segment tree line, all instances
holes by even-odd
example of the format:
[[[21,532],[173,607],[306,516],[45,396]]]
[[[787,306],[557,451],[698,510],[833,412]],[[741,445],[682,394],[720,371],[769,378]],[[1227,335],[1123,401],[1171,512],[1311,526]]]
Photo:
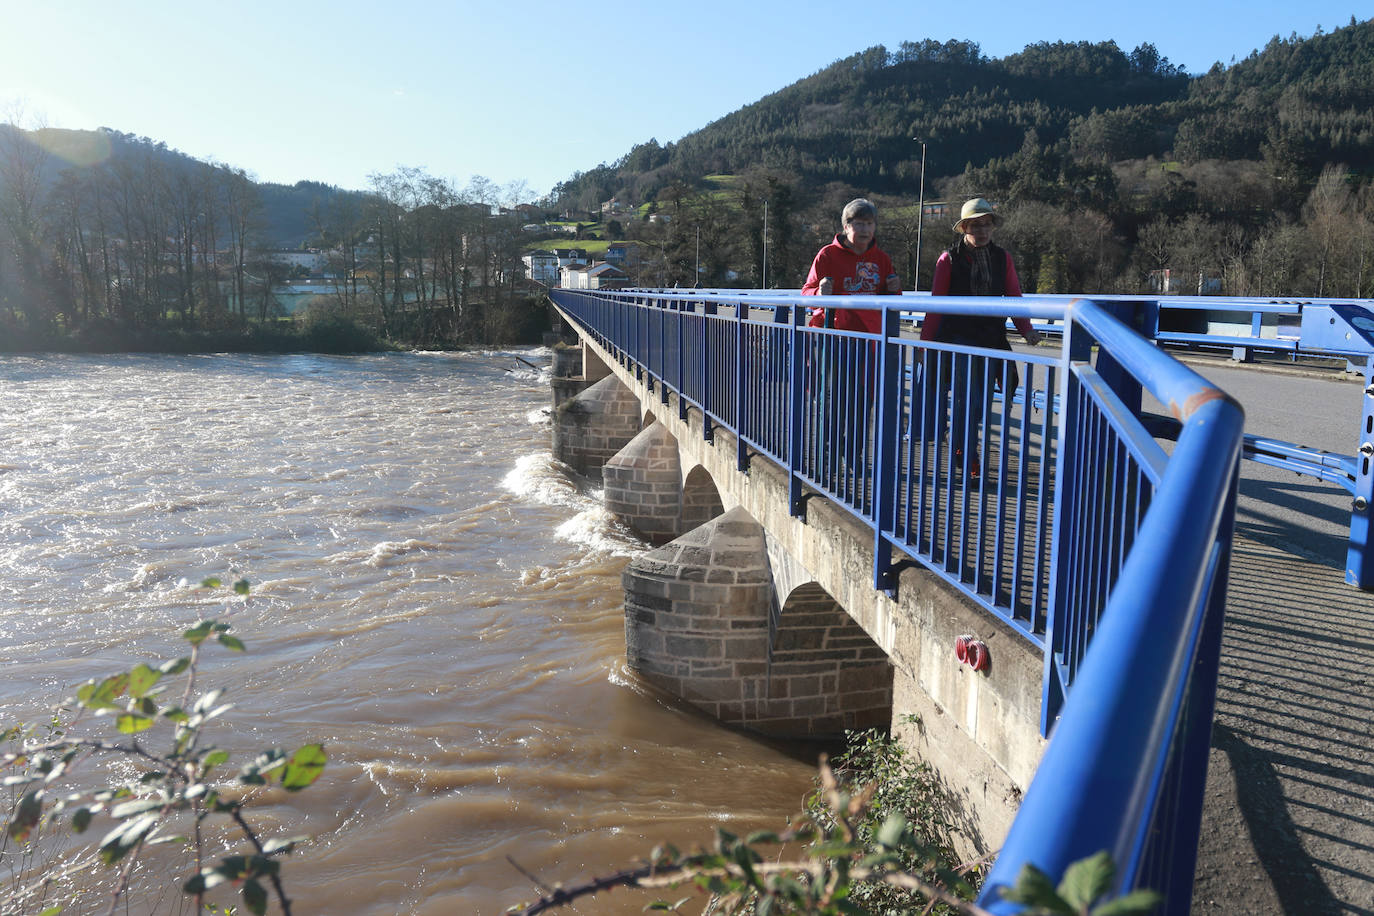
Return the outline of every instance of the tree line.
[[[303,181],[295,190],[257,183],[242,169],[194,160],[147,139],[111,131],[81,132],[31,129],[0,123],[0,335],[13,346],[41,346],[63,341],[116,349],[172,332],[232,341],[244,335],[291,335],[277,293],[297,269],[279,251],[280,222],[270,210],[293,200],[305,235],[289,247],[317,247],[329,261],[306,319],[315,326],[346,329],[348,342],[366,344],[381,338],[415,346],[531,340],[542,320],[538,295],[522,285],[517,217],[491,215],[507,191],[477,177],[462,189],[411,168],[373,175],[369,191],[355,194]]]

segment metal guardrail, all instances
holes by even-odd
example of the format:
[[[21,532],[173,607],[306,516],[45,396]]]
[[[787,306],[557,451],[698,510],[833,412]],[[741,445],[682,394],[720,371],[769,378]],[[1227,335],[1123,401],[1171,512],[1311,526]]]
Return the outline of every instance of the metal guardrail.
[[[1365,379],[1364,399],[1352,438],[1353,454],[1339,454],[1265,436],[1245,435],[1242,454],[1245,459],[1337,485],[1351,494],[1351,518],[1345,568],[1346,582],[1365,590],[1374,590],[1374,473],[1371,463],[1374,458],[1374,301],[1336,298],[1278,299],[1203,296],[1146,298],[1121,296],[1099,299],[1144,336],[1167,346],[1230,353],[1233,359],[1250,363],[1258,352],[1276,353],[1293,361],[1305,357],[1335,357],[1346,360],[1346,371],[1362,371]],[[1212,323],[1227,324],[1219,317],[1234,316],[1233,325],[1248,329],[1248,333],[1184,332],[1164,328],[1186,324],[1178,315],[1208,316]],[[1063,329],[1041,324],[1040,331],[1054,335]],[[1048,298],[1072,302],[1072,297],[1054,296]],[[1191,323],[1207,323],[1200,316]]]
[[[869,334],[806,327],[806,312],[821,300],[776,293],[551,291],[563,314],[663,397],[676,396],[680,415],[702,411],[704,436],[721,427],[734,433],[739,468],[763,456],[788,470],[792,511],[803,515],[806,500],[819,494],[846,508],[875,533],[874,587],[895,588],[894,551],[931,569],[1044,651],[1042,732],[1054,734],[980,902],[998,912],[1015,912],[998,894],[1028,862],[1055,876],[1073,861],[1108,848],[1116,858],[1121,892],[1145,885],[1165,890],[1171,913],[1188,911],[1215,690],[1243,419],[1238,405],[1087,299],[1066,303],[1031,297],[997,303],[1008,314],[1063,322],[1067,332],[1058,355],[958,347],[917,340],[902,319],[917,303],[905,297],[848,297],[844,305],[883,310],[883,333]],[[1169,406],[1181,429],[1173,453],[1166,455],[1137,418],[1144,389]],[[986,313],[988,299],[944,297],[941,312]]]

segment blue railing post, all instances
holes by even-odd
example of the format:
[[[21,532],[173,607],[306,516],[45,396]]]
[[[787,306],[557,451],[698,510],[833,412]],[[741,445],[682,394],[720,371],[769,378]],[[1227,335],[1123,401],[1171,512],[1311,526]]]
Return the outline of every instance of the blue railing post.
[[[699,355],[700,367],[701,391],[699,395],[702,405],[712,404],[711,394],[714,382],[711,370],[712,364],[710,343],[712,339],[710,322],[705,319],[717,314],[716,303],[708,302],[703,304],[703,334],[699,335],[700,351]],[[714,442],[713,428],[710,410],[702,409],[703,441]]]
[[[1141,383],[1121,365],[1113,354],[1103,348],[1098,354],[1096,366],[1097,373],[1133,414],[1138,417],[1143,403]],[[1153,339],[1158,330],[1158,308],[1156,303],[1152,308],[1146,302],[1124,301],[1110,301],[1095,303],[1099,308],[1148,339]],[[1149,328],[1150,323],[1154,325],[1153,330]]]
[[[1346,571],[1346,582],[1366,590],[1374,590],[1374,548],[1370,540],[1374,519],[1374,360],[1366,370],[1362,417],[1359,439],[1354,457],[1355,473],[1350,535],[1347,552]]]
[[[786,407],[788,419],[788,445],[787,464],[789,484],[789,512],[792,517],[805,517],[801,471],[803,454],[805,449],[802,411],[805,398],[805,379],[803,351],[806,339],[804,330],[807,308],[794,305],[790,307],[789,395]]]
[[[1077,572],[1074,519],[1081,494],[1076,481],[1079,457],[1073,445],[1079,437],[1082,414],[1078,404],[1079,380],[1073,368],[1074,363],[1088,364],[1092,358],[1092,340],[1087,331],[1076,323],[1073,307],[1066,311],[1060,373],[1060,393],[1061,415],[1058,435],[1053,516],[1055,520],[1051,533],[1050,584],[1044,646],[1044,660],[1040,730],[1042,735],[1049,735],[1065,700],[1064,683],[1059,670],[1059,656],[1064,648],[1064,634],[1074,587],[1071,577]]]
[[[1238,362],[1245,363],[1254,362],[1254,348],[1247,346],[1237,346],[1232,349],[1232,359]],[[1261,336],[1263,324],[1263,312],[1256,310],[1251,312],[1251,321],[1250,336],[1257,339]]]
[[[735,307],[735,320],[733,325],[735,340],[735,365],[734,382],[736,441],[736,469],[742,473],[747,472],[749,463],[746,436],[757,436],[757,431],[752,428],[752,418],[746,399],[746,376],[747,348],[746,322],[749,316],[749,307],[747,303],[737,300]]]
[[[877,381],[878,395],[873,483],[874,499],[874,588],[893,596],[896,591],[896,580],[893,573],[892,550],[886,538],[895,528],[897,444],[902,428],[900,420],[902,392],[898,382],[902,358],[897,341],[900,334],[900,310],[887,307],[882,313],[882,338],[880,345]]]
[[[676,302],[674,309],[677,326],[677,362],[675,386],[678,397],[678,418],[685,422],[688,417],[688,403],[684,395],[685,351],[687,320],[684,316],[685,302]]]

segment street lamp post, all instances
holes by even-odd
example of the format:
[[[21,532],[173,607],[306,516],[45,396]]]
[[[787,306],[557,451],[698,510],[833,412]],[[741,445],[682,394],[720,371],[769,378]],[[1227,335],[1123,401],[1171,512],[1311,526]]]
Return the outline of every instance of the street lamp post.
[[[762,288],[767,289],[767,268],[768,236],[767,232],[768,226],[768,201],[765,199],[763,207],[763,234],[762,239],[763,247],[762,270]]]
[[[916,250],[916,266],[914,282],[914,290],[919,290],[919,276],[921,256],[923,222],[924,210],[924,179],[926,160],[926,142],[920,138],[912,138],[921,145],[921,158],[920,179],[918,203],[918,232]]]

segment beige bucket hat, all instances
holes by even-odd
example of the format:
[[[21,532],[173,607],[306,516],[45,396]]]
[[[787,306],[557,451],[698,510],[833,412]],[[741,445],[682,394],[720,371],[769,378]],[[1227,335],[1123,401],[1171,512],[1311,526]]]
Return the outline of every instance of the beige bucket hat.
[[[1002,219],[994,210],[993,206],[986,200],[982,198],[976,198],[966,201],[962,206],[960,219],[953,226],[954,231],[962,232],[965,221],[986,215],[992,216],[994,226],[1000,225]]]

